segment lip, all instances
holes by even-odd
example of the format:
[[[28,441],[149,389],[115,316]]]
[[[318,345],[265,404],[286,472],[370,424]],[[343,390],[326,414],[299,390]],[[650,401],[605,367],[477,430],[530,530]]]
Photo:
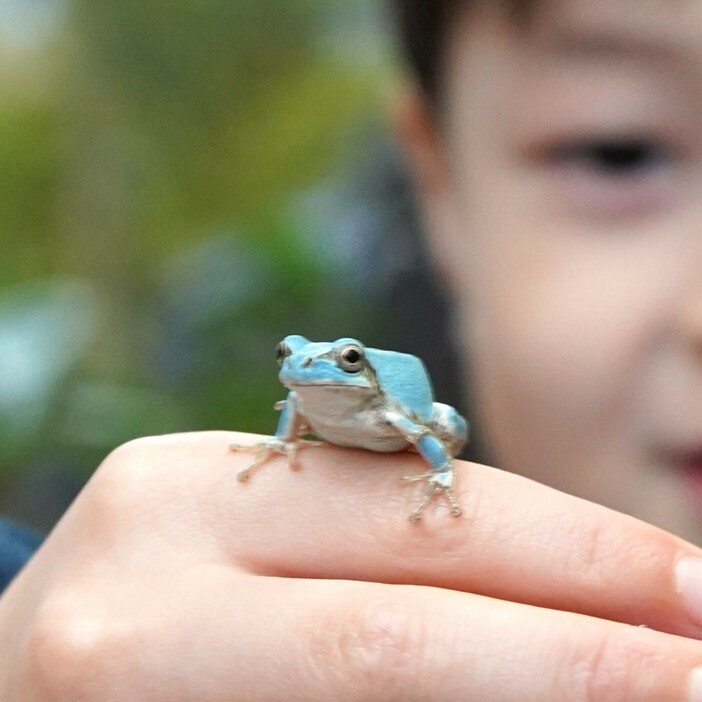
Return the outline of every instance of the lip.
[[[698,445],[690,448],[671,452],[669,455],[675,465],[684,473],[697,473],[702,474],[702,445]]]
[[[668,453],[668,459],[675,468],[698,513],[702,514],[702,445],[698,445],[693,447]]]

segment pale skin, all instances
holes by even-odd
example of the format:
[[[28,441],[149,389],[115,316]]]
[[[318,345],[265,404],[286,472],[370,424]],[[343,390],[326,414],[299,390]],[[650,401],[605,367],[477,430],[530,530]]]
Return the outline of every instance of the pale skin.
[[[531,30],[519,32],[494,11],[482,10],[453,35],[443,127],[438,129],[418,103],[402,126],[411,142],[433,249],[452,287],[463,346],[473,371],[472,399],[493,463],[649,521],[702,544],[702,519],[681,476],[680,455],[691,449],[702,453],[702,11],[702,1],[620,0],[545,0],[537,4]],[[640,141],[650,153],[639,157],[639,168],[623,168],[618,175],[598,164],[592,151],[603,142],[625,144]]]
[[[407,523],[406,514],[416,503],[417,491],[400,483],[408,468],[422,470],[421,457],[405,453],[384,455],[330,447],[305,449],[299,471],[290,471],[281,456],[244,487],[232,477],[250,463],[250,456],[225,451],[229,442],[252,443],[260,437],[215,432],[140,440],[119,449],[105,461],[40,552],[0,600],[0,690],[7,701],[141,701],[378,700],[629,700],[662,702],[685,699],[690,673],[702,660],[702,621],[691,618],[675,585],[674,570],[679,559],[702,555],[695,547],[655,527],[512,474],[476,464],[459,463],[459,496],[466,518],[452,519],[442,503],[418,526]]]
[[[495,463],[592,499],[587,501],[506,471],[458,461],[456,492],[465,516],[452,520],[443,502],[429,508],[420,526],[405,521],[423,488],[401,483],[401,477],[424,469],[419,457],[408,452],[386,455],[327,446],[306,448],[294,473],[279,456],[243,486],[234,476],[250,464],[250,455],[227,452],[228,444],[254,444],[260,437],[218,432],[145,439],[123,446],[106,459],[49,539],[0,600],[0,699],[12,702],[141,702],[471,700],[502,702],[674,701],[693,699],[693,670],[702,664],[702,583],[688,566],[702,551],[669,531],[697,540],[697,521],[681,496],[673,508],[662,498],[679,490],[650,446],[702,438],[702,277],[692,274],[702,269],[701,198],[690,197],[702,168],[688,155],[679,177],[675,160],[636,184],[599,184],[568,157],[549,164],[556,116],[566,125],[587,114],[621,126],[623,105],[647,120],[659,104],[661,124],[676,102],[626,94],[619,83],[609,85],[615,100],[598,96],[604,80],[646,86],[644,67],[619,59],[614,67],[583,45],[577,60],[594,61],[572,73],[572,55],[553,52],[553,34],[607,20],[681,42],[693,59],[684,65],[702,85],[702,1],[594,0],[575,18],[573,2],[544,3],[554,24],[537,22],[528,43],[504,20],[485,10],[456,24],[448,68],[450,117],[439,130],[419,101],[408,100],[400,123],[413,158],[436,257],[450,278],[478,383],[475,392]],[[593,502],[605,502],[666,527],[666,531]],[[636,81],[612,76],[625,68],[637,71]]]

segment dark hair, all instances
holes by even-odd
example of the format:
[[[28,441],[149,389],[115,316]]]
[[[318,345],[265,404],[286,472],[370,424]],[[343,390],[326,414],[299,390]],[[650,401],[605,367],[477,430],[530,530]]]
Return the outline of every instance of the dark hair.
[[[392,8],[399,33],[400,43],[410,68],[414,73],[420,87],[431,103],[438,103],[441,91],[441,66],[443,59],[448,27],[453,14],[468,0],[391,0]]]
[[[441,101],[442,83],[444,77],[443,64],[450,26],[459,11],[464,11],[471,3],[467,0],[390,0],[391,9],[398,32],[402,50],[419,85],[430,105],[437,107]],[[534,0],[489,0],[500,5],[510,18],[522,25],[529,19],[534,6]]]

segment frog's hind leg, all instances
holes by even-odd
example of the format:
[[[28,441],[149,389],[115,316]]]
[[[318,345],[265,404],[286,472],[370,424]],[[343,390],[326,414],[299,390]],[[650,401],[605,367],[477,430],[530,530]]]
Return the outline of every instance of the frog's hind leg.
[[[411,523],[417,523],[434,496],[439,491],[443,492],[451,506],[451,515],[458,518],[464,513],[453,491],[453,487],[455,480],[455,467],[452,454],[442,440],[427,426],[419,424],[411,419],[396,412],[388,411],[385,415],[387,421],[398,430],[417,451],[431,467],[430,471],[404,478],[408,482],[427,480],[430,485],[419,506],[409,517]]]
[[[435,402],[433,405],[433,411],[430,426],[433,432],[443,443],[451,456],[457,456],[468,442],[470,433],[470,426],[466,419],[451,406],[441,403]]]

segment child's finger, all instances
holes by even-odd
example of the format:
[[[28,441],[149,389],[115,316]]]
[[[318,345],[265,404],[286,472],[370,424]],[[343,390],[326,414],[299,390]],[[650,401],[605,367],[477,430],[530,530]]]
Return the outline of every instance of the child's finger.
[[[517,476],[481,465],[460,463],[458,475],[458,495],[466,514],[452,519],[445,504],[428,511],[423,523],[414,526],[405,519],[423,490],[401,485],[400,476],[422,469],[421,458],[407,452],[386,455],[328,447],[304,449],[299,458],[301,470],[291,473],[283,458],[272,459],[255,473],[248,485],[240,485],[235,476],[253,457],[247,453],[228,453],[228,444],[254,442],[258,437],[216,432],[166,437],[137,442],[120,450],[106,464],[108,480],[98,474],[92,489],[103,492],[117,513],[113,521],[123,533],[125,519],[135,536],[134,554],[138,553],[144,538],[164,530],[163,543],[187,544],[194,552],[186,558],[214,558],[207,544],[226,561],[250,572],[280,576],[361,580],[432,585],[631,623],[702,638],[702,563],[699,550],[668,533],[634,519]],[[676,565],[683,560],[681,580],[675,581]],[[148,521],[148,534],[138,527],[138,520]]]
[[[103,600],[93,587],[73,614],[59,617],[65,632],[52,621],[39,623],[37,648],[30,639],[31,661],[41,671],[41,680],[65,699],[130,701],[135,700],[245,700],[249,702],[357,702],[449,700],[489,700],[493,702],[660,702],[702,699],[691,696],[693,671],[702,663],[702,643],[627,625],[434,588],[347,582],[283,579],[237,574],[226,568],[200,567],[182,574],[172,585],[152,590],[149,598],[129,604],[129,590],[102,590]]]

